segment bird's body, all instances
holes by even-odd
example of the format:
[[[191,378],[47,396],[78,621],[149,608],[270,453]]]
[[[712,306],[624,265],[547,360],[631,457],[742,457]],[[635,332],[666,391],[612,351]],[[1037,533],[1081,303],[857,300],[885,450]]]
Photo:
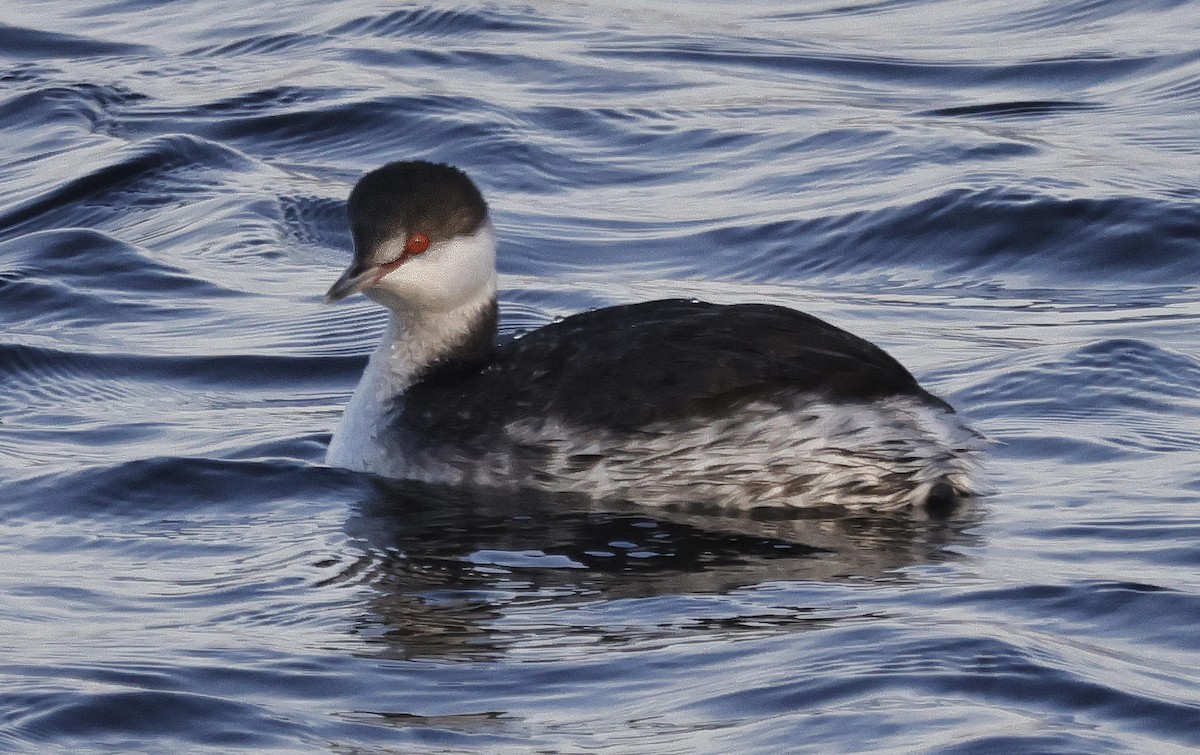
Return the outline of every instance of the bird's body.
[[[464,174],[449,166],[395,162],[366,176],[351,195],[350,212],[356,240],[356,262],[329,292],[332,299],[360,289],[392,310],[391,320],[330,445],[328,463],[397,478],[573,492],[652,503],[703,503],[740,508],[834,504],[854,508],[934,507],[947,510],[973,490],[975,436],[946,403],[923,390],[908,371],[877,346],[809,315],[779,306],[759,304],[717,305],[691,300],[664,300],[604,308],[568,317],[496,346],[495,238],[482,199]]]

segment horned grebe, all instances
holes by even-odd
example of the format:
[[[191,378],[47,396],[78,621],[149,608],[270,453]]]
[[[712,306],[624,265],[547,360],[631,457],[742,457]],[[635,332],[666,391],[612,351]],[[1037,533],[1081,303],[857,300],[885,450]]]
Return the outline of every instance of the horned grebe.
[[[650,503],[701,503],[732,507],[836,505],[857,509],[910,508],[943,517],[974,491],[977,439],[948,404],[924,390],[907,370],[877,346],[814,317],[785,307],[759,304],[716,305],[692,300],[664,300],[609,307],[567,317],[497,347],[496,239],[483,196],[466,174],[450,165],[396,161],[363,175],[349,196],[348,212],[354,245],[354,262],[327,292],[328,303],[360,291],[390,310],[391,317],[329,445],[327,463],[393,478],[583,493]]]

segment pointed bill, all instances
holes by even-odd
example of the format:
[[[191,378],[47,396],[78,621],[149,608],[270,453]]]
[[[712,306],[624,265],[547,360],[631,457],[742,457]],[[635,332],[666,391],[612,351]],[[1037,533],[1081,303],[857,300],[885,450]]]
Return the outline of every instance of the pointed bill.
[[[336,302],[352,294],[360,291],[374,280],[377,270],[369,267],[365,268],[356,263],[347,268],[338,280],[327,291],[324,301],[327,304]]]

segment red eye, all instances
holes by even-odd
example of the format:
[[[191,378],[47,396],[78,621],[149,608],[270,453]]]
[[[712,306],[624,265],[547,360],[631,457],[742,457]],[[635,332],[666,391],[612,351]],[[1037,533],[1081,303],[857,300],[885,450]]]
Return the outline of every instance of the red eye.
[[[430,239],[425,233],[414,233],[408,237],[405,247],[405,253],[410,254],[420,254],[427,250],[430,244]]]

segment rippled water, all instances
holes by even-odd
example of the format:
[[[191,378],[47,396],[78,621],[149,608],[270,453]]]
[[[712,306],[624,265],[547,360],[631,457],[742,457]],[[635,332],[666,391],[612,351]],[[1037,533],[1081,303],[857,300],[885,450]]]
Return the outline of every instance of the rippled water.
[[[273,6],[221,1],[64,0],[4,5],[0,25],[0,380],[0,751],[437,751],[1184,752],[1200,745],[1200,127],[1200,15],[1194,2],[893,0],[795,3],[493,3],[452,8],[316,1]],[[502,327],[507,333],[597,305],[674,295],[784,303],[815,313],[884,345],[996,442],[988,458],[991,492],[969,516],[945,525],[869,519],[761,522],[386,484],[320,464],[325,444],[383,320],[367,301],[323,308],[319,298],[349,257],[343,197],[362,171],[404,157],[451,161],[473,173],[489,197],[501,236]]]

